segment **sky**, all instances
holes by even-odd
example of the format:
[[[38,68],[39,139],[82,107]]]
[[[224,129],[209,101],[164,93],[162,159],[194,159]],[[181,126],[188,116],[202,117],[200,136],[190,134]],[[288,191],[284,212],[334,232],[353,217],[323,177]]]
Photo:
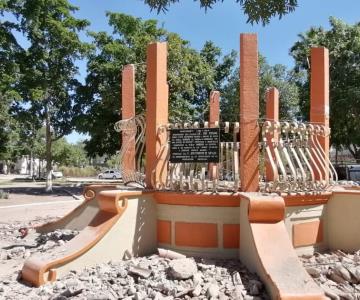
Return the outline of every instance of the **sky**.
[[[96,31],[106,31],[111,33],[111,28],[107,25],[106,11],[126,13],[144,19],[155,19],[169,31],[176,32],[184,39],[190,41],[192,48],[201,49],[206,40],[211,40],[218,46],[222,48],[223,54],[229,53],[233,49],[239,51],[239,34],[249,32],[258,34],[259,52],[265,56],[270,64],[283,64],[291,68],[294,60],[289,56],[289,49],[298,39],[298,34],[306,31],[312,26],[321,26],[325,28],[329,27],[329,17],[333,16],[339,18],[348,23],[360,22],[360,0],[298,0],[298,6],[295,12],[286,15],[280,20],[275,16],[267,26],[248,24],[239,4],[234,0],[226,0],[215,5],[207,11],[200,9],[198,1],[182,0],[178,3],[170,6],[168,12],[159,14],[155,11],[151,12],[149,7],[141,0],[69,0],[73,4],[79,7],[75,17],[88,19],[91,23],[89,30]],[[74,133],[66,137],[70,143],[85,137]],[[79,63],[80,77],[84,77],[86,70],[86,62]]]

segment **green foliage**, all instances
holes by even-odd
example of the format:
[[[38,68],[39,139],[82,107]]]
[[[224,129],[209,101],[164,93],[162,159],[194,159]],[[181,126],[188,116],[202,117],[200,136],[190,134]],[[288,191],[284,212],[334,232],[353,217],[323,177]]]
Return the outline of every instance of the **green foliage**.
[[[83,167],[84,168],[76,167],[71,167],[61,166],[60,168],[59,166],[59,171],[61,171],[65,177],[89,177],[96,176],[98,172],[95,168],[91,166]]]
[[[84,149],[84,145],[82,143],[74,144],[70,144],[64,139],[66,138],[62,138],[54,142],[52,149],[52,154],[54,162],[64,166],[69,166],[82,167],[88,164],[88,160],[87,155]]]
[[[299,93],[297,83],[301,78],[301,74],[298,74],[292,71],[287,70],[284,65],[278,64],[271,66],[267,63],[265,57],[260,57],[260,82],[259,86],[260,100],[260,113],[261,117],[265,117],[266,111],[266,100],[265,98],[266,90],[272,87],[276,87],[279,91],[279,118],[285,120],[295,120],[299,115]]]
[[[335,18],[330,18],[330,29],[326,30],[321,27],[315,27],[311,28],[306,32],[299,35],[299,39],[291,49],[291,54],[295,60],[295,72],[307,72],[305,79],[298,82],[301,92],[302,97],[301,108],[303,114],[306,118],[309,113],[309,86],[310,74],[309,70],[310,52],[311,47],[317,47],[322,46],[329,49],[330,59],[330,124],[332,129],[331,138],[331,143],[338,148],[343,147],[347,148],[353,155],[355,159],[360,159],[360,83],[360,22],[353,25],[347,24],[340,20]]]
[[[0,19],[0,160],[9,160],[14,157],[15,145],[17,134],[17,129],[18,129],[16,121],[12,118],[10,110],[11,101],[18,100],[20,96],[16,88],[20,75],[18,61],[22,51],[21,47],[17,43],[12,34],[12,30],[16,29],[16,25],[14,23]],[[4,2],[0,1],[0,16],[4,16]]]
[[[295,119],[299,114],[298,110],[299,94],[297,84],[301,77],[300,74],[295,74],[294,72],[287,70],[285,66],[278,64],[274,66],[269,65],[264,57],[260,55],[259,58],[259,86],[260,118],[264,118],[266,106],[265,93],[268,88],[275,87],[279,90],[279,114],[281,119],[287,119],[285,120]],[[224,89],[222,96],[223,101],[221,103],[221,116],[223,121],[239,121],[240,114],[239,107],[240,84],[239,83],[239,70],[236,70]]]
[[[120,149],[119,140],[119,134],[114,131],[113,124],[120,119],[119,113],[121,94],[120,73],[124,65],[132,63],[136,65],[136,110],[137,114],[144,112],[145,106],[146,51],[148,43],[156,41],[168,41],[168,67],[169,103],[170,121],[187,121],[203,119],[208,104],[209,92],[214,88],[222,89],[235,64],[235,53],[222,57],[220,49],[214,46],[211,42],[207,42],[200,53],[190,47],[189,42],[184,40],[177,34],[168,32],[163,28],[158,27],[156,20],[144,20],[123,14],[115,13],[107,13],[109,24],[114,28],[112,37],[103,32],[90,33],[94,40],[93,45],[96,49],[89,57],[86,84],[78,89],[77,110],[85,112],[77,120],[77,129],[90,135],[90,140],[86,141],[86,149],[90,155],[113,155]]]
[[[278,15],[280,18],[285,15],[295,10],[297,4],[297,0],[269,0],[265,1],[261,0],[234,0],[239,3],[244,12],[248,17],[247,22],[254,23],[260,23],[260,22],[264,25],[268,23],[272,17]],[[145,3],[149,5],[151,9],[155,9],[159,12],[162,11],[166,11],[170,5],[181,1],[179,0],[144,0]],[[223,0],[195,0],[200,3],[200,8],[211,9],[213,5],[219,2],[223,2]]]
[[[105,163],[108,168],[114,169],[118,168],[119,164],[119,159],[118,155],[113,155],[107,159]]]
[[[84,145],[81,141],[76,144],[71,144],[67,142],[65,138],[60,138],[52,143],[51,153],[52,155],[52,161],[60,165],[67,166],[82,167],[88,164],[87,154],[84,148]],[[16,154],[31,154],[32,157],[38,158],[42,160],[46,160],[46,131],[45,127],[33,132],[30,132],[31,136],[17,136],[15,147],[21,150]]]
[[[21,97],[13,99],[12,108],[16,117],[19,121],[23,137],[28,132],[32,132],[32,136],[46,123],[46,148],[47,174],[51,169],[52,162],[51,151],[52,143],[72,131],[73,127],[73,118],[78,113],[74,106],[74,92],[79,83],[76,79],[78,69],[75,62],[84,56],[89,49],[88,45],[80,41],[78,33],[86,28],[89,23],[85,20],[77,19],[72,14],[78,9],[66,0],[2,0],[1,5],[1,12],[6,12],[16,18],[16,22],[12,23],[10,28],[20,32],[26,39],[29,45],[25,48],[21,48],[16,41],[16,37],[11,30],[6,30],[4,35],[21,49],[16,59],[19,67],[20,78],[15,89]],[[47,190],[51,190],[50,181],[47,181]]]
[[[40,121],[36,125],[40,127],[45,119],[47,105],[53,133],[54,140],[71,132],[72,128],[72,118],[75,112],[72,106],[74,89],[78,84],[75,78],[78,70],[74,62],[86,53],[87,46],[79,40],[78,32],[84,29],[89,23],[85,20],[75,19],[71,14],[77,9],[65,0],[40,1],[30,0],[12,1],[10,12],[19,17],[19,29],[26,37],[30,45],[25,51],[20,65],[22,78],[19,90],[23,100],[17,102],[15,108],[22,118],[26,113],[36,117],[31,120],[33,124],[35,118]]]

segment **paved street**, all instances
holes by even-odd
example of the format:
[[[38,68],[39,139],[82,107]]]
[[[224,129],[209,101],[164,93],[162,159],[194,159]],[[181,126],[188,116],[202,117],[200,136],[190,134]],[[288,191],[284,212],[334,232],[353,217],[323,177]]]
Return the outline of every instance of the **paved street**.
[[[0,199],[0,223],[10,223],[16,221],[24,221],[24,222],[35,219],[38,217],[55,217],[64,215],[81,203],[81,200],[76,200],[71,194],[81,197],[82,187],[65,187],[55,186],[53,189],[53,193],[49,194],[44,192],[44,182],[30,182],[17,181],[23,179],[19,176],[8,176],[0,175],[0,189],[1,189],[9,193],[9,199]]]

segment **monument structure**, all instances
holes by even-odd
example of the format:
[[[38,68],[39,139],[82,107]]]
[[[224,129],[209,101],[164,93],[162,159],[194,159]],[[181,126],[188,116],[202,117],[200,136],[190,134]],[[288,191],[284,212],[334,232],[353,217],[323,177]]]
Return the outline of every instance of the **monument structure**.
[[[360,208],[360,191],[350,186],[335,186],[336,174],[329,160],[329,73],[328,50],[324,48],[311,49],[311,122],[279,121],[279,92],[274,88],[267,91],[267,120],[259,120],[259,93],[257,35],[253,34],[240,34],[240,122],[228,122],[219,118],[219,93],[213,92],[210,96],[210,116],[207,122],[168,123],[167,43],[152,43],[147,48],[146,116],[134,116],[134,66],[125,66],[122,75],[122,119],[115,127],[120,131],[129,130],[122,137],[121,166],[128,174],[123,177],[126,185],[135,182],[146,185],[143,189],[125,189],[118,186],[102,185],[89,185],[84,190],[85,201],[61,220],[41,226],[36,230],[45,232],[57,228],[79,229],[79,234],[60,249],[27,259],[22,270],[22,279],[36,286],[54,280],[68,271],[111,260],[121,260],[126,254],[143,255],[154,253],[158,247],[174,250],[187,255],[205,257],[239,258],[249,269],[259,275],[273,299],[325,299],[324,293],[308,274],[298,259],[298,255],[328,249],[358,250],[360,246],[358,231],[360,223],[357,213]],[[139,161],[145,161],[145,173],[139,169]]]

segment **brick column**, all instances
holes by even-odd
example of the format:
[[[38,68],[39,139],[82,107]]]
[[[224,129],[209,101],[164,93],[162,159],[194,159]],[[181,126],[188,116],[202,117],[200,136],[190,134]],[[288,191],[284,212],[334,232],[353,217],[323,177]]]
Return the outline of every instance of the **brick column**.
[[[220,98],[220,92],[218,91],[211,91],[210,95],[209,114],[209,123],[210,127],[215,127],[215,122],[219,122],[220,108],[220,102],[219,104]],[[216,166],[214,163],[209,163],[208,170],[209,178],[212,180],[218,171],[217,169],[214,174],[213,171],[213,167]]]
[[[311,48],[311,80],[310,103],[310,122],[313,123],[323,125],[329,127],[329,53],[328,49],[323,47],[317,48]],[[328,160],[329,156],[330,145],[329,136],[325,137],[320,137],[319,140],[321,146]],[[315,169],[315,178],[319,180],[319,175]],[[327,181],[330,175],[327,173],[325,177]],[[330,168],[327,164],[326,169]]]
[[[148,45],[147,52],[147,66],[146,89],[146,179],[145,179],[147,188],[156,188],[156,185],[161,181],[165,182],[166,172],[161,173],[162,164],[165,160],[165,156],[159,159],[158,157],[161,145],[159,141],[158,131],[159,125],[166,125],[168,122],[168,96],[167,73],[167,43],[163,42],[156,42]],[[155,179],[155,186],[153,186],[151,179],[153,175]]]
[[[275,88],[274,87],[269,89],[266,92],[266,118],[268,121],[277,122],[279,121],[279,91]],[[275,161],[275,156],[272,144],[272,139],[271,141],[272,138],[274,142],[278,141],[279,137],[278,136],[278,132],[275,132],[274,135],[268,134],[266,136],[268,144],[270,147],[272,155]],[[274,176],[272,168],[268,158],[267,157],[265,166],[266,170],[266,180],[268,181],[272,181],[274,180]]]
[[[122,73],[122,89],[121,96],[122,94],[121,105],[121,116],[123,120],[135,117],[135,66],[131,64],[124,66]],[[127,146],[126,151],[123,158],[122,166],[123,171],[135,172],[135,157],[136,153],[135,146],[135,136],[133,131],[122,131],[122,144]]]
[[[259,190],[259,147],[258,145],[259,133],[258,119],[259,115],[259,90],[258,67],[258,59],[257,38],[257,34],[241,34],[240,37],[240,170],[241,190],[245,192],[254,192]]]

